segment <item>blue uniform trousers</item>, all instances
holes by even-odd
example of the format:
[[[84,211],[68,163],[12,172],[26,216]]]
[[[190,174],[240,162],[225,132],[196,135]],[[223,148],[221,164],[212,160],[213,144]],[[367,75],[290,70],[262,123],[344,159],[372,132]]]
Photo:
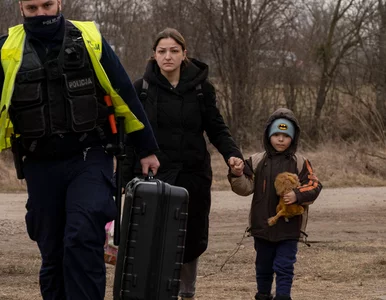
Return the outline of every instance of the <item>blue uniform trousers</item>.
[[[290,296],[294,273],[294,265],[296,261],[297,248],[298,240],[285,240],[277,242],[272,242],[262,239],[254,238],[254,245],[256,252],[256,259],[255,263],[256,267],[256,273],[257,289],[260,294],[270,295],[274,276],[274,273],[276,276],[276,296]]]
[[[36,241],[40,250],[42,261],[40,272],[40,279],[41,293],[44,300],[103,300],[105,295],[106,272],[104,260],[105,224],[116,216],[116,208],[113,197],[114,188],[111,180],[113,175],[113,157],[107,154],[102,147],[94,147],[85,152],[63,160],[39,160],[27,158],[25,162],[24,170],[28,191],[26,222],[28,234],[32,240]]]

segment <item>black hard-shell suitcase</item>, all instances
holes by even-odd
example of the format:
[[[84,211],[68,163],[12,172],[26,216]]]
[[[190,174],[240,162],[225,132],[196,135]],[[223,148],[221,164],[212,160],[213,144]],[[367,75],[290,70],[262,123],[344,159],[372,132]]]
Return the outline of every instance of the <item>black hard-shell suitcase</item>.
[[[153,178],[142,180],[137,178],[129,182],[126,188],[125,201],[121,225],[121,232],[115,272],[114,289],[114,300],[161,300],[178,299],[178,295],[180,279],[180,272],[183,260],[189,197],[186,189],[174,186]]]

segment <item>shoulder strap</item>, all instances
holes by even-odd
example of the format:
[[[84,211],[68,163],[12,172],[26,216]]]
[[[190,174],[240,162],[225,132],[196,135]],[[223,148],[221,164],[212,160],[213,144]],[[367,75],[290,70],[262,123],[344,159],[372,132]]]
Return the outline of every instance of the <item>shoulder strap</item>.
[[[203,85],[199,84],[195,87],[197,94],[197,98],[204,97],[203,93],[202,86]]]
[[[199,103],[201,113],[204,114],[206,111],[204,95],[202,85],[200,82],[199,84],[197,84],[195,88],[196,90],[196,97]]]
[[[204,99],[204,95],[202,87],[202,84],[198,83],[195,88],[196,92],[196,96],[199,102],[201,112],[204,113],[206,109],[205,110]],[[141,91],[139,97],[142,102],[143,102],[147,99],[148,95],[149,84],[143,77],[142,82],[142,86]]]
[[[297,174],[300,174],[301,170],[302,171],[305,160],[305,158],[303,156],[296,153],[295,152],[295,157],[297,165]]]
[[[266,156],[266,152],[265,151],[263,152],[253,154],[250,158],[245,161],[245,165],[244,170],[245,175],[252,177],[255,173],[260,163],[264,160]]]
[[[139,98],[141,102],[149,120],[152,126],[154,133],[156,133],[158,125],[157,118],[157,100],[157,87],[154,85],[149,85],[148,81],[143,78],[142,79],[142,83],[141,92],[140,90]]]
[[[305,205],[303,214],[301,216],[301,221],[300,236],[299,240],[304,243],[308,246],[310,246],[310,245],[307,240],[308,234],[307,235],[306,230],[308,219],[309,205]],[[301,171],[302,171],[305,160],[304,156],[303,156],[299,154],[295,153],[295,157],[297,165],[297,171],[299,175]]]
[[[149,84],[145,79],[142,79],[142,87],[141,92],[139,96],[139,97],[142,103],[143,102],[147,99],[148,94],[148,90]]]

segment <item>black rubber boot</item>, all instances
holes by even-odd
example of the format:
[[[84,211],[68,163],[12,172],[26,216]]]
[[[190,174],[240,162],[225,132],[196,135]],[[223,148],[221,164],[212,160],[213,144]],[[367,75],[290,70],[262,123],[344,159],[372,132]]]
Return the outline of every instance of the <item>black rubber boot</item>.
[[[271,295],[269,295],[257,293],[255,296],[255,300],[272,300],[273,298],[273,296]]]

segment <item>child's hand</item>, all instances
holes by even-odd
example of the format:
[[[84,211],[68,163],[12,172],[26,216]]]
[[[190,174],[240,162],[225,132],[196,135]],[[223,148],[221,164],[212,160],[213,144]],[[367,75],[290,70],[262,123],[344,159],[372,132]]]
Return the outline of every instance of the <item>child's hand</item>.
[[[244,165],[244,161],[241,159],[237,157],[230,157],[228,160],[228,164],[231,170],[231,173],[236,176],[242,176],[243,174]]]
[[[296,195],[294,191],[292,191],[288,193],[283,196],[284,201],[286,205],[294,204],[297,200]]]

